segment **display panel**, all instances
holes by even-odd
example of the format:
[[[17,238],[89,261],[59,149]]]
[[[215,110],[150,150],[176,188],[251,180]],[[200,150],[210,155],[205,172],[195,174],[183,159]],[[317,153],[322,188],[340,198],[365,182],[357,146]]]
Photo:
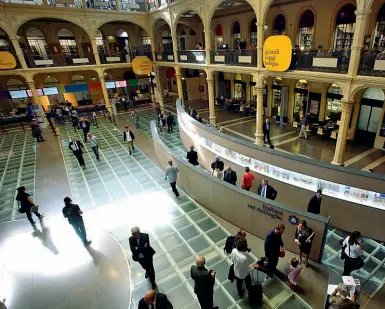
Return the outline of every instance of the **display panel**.
[[[44,95],[57,95],[58,93],[58,91],[57,87],[51,87],[47,88],[43,88],[43,91]]]
[[[105,82],[106,88],[109,89],[115,88],[115,82]]]
[[[127,86],[127,82],[124,80],[122,81],[117,81],[115,82],[116,88],[126,87]]]
[[[42,89],[36,89],[37,91],[38,96],[43,96],[44,94]]]
[[[13,91],[9,91],[10,95],[12,99],[25,98],[27,98],[28,97],[27,92],[26,90],[15,90]]]
[[[322,189],[322,193],[327,196],[380,209],[385,210],[385,193],[379,193],[332,182],[326,180],[320,179],[302,174],[266,163],[243,155],[230,149],[225,148],[197,134],[192,123],[193,119],[185,113],[182,117],[178,117],[178,121],[181,128],[197,143],[204,148],[225,159],[241,166],[249,166],[250,170],[288,184],[314,192],[319,189]]]

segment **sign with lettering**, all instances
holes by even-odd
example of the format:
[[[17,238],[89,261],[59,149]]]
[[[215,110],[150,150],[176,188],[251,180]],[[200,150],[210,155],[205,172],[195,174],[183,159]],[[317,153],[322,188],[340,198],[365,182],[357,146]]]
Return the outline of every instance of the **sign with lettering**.
[[[283,220],[282,215],[283,217],[283,211],[276,208],[272,206],[270,206],[263,204],[262,208],[258,207],[258,208],[254,205],[248,204],[248,208],[255,210],[263,214],[272,218],[273,219]]]
[[[265,68],[271,71],[283,72],[289,69],[291,61],[292,55],[292,46],[290,38],[286,36],[282,35],[276,36],[271,36],[266,39],[264,43],[263,50],[263,60]]]
[[[10,53],[5,51],[1,51],[0,54],[0,69],[14,69],[16,66],[16,60],[14,56]]]
[[[140,75],[147,75],[151,73],[152,71],[152,64],[149,58],[145,57],[135,57],[132,62],[132,67],[135,74]]]

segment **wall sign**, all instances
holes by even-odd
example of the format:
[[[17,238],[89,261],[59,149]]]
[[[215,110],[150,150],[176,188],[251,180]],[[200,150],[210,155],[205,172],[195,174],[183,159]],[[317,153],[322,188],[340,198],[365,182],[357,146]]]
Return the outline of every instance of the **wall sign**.
[[[16,60],[14,56],[10,53],[9,52],[1,51],[0,54],[0,69],[14,69],[16,66]]]
[[[151,73],[152,71],[152,64],[149,58],[145,57],[135,57],[132,62],[132,67],[135,74],[140,75],[147,75]]]
[[[264,43],[263,50],[263,60],[265,68],[271,71],[283,72],[289,69],[291,61],[292,55],[292,44],[290,38],[286,36],[282,35],[276,36],[271,36],[266,39]]]

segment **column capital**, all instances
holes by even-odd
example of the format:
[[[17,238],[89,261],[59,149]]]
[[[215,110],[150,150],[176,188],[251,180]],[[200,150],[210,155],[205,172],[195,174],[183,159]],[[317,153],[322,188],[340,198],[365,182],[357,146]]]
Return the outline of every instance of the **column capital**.
[[[212,86],[214,82],[214,78],[206,78],[207,84],[210,86]]]
[[[258,97],[258,95],[263,95],[264,87],[262,86],[255,86],[256,92]]]
[[[35,88],[35,82],[34,81],[30,81],[26,80],[26,83],[29,89]]]
[[[100,82],[104,82],[105,80],[105,79],[104,75],[98,75],[98,77],[100,81]]]
[[[353,101],[346,100],[342,100],[341,103],[341,109],[343,113],[351,113],[352,110],[355,104],[355,102]]]
[[[356,10],[355,13],[357,19],[360,15],[361,18],[365,16],[369,16],[372,12],[372,10],[370,9],[364,9],[360,10]]]

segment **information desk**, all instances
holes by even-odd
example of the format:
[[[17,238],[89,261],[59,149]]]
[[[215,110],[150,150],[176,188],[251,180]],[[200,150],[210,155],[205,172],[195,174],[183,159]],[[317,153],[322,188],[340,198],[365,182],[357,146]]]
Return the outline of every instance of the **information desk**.
[[[294,234],[300,220],[306,220],[315,233],[315,237],[312,244],[312,250],[310,256],[311,260],[320,261],[324,245],[325,237],[327,232],[329,219],[324,217],[307,213],[301,210],[266,199],[235,186],[229,184],[211,175],[210,173],[188,163],[186,159],[172,152],[163,142],[158,135],[156,125],[156,121],[151,121],[151,128],[155,152],[158,161],[163,169],[168,165],[167,161],[171,158],[179,170],[177,185],[196,201],[217,215],[231,223],[246,230],[259,238],[264,239],[267,233],[273,229],[279,223],[284,223],[286,228],[283,238],[286,249],[294,252],[298,252],[298,246],[294,241]]]
[[[23,129],[24,131],[25,129],[23,123],[24,122],[29,122],[32,120],[32,116],[28,115],[23,115],[25,116],[20,116],[8,117],[0,118],[0,124],[3,131],[5,134],[5,130],[4,126],[15,124],[19,123]]]
[[[330,216],[332,226],[345,231],[359,230],[365,236],[381,241],[385,241],[385,228],[383,223],[385,219],[385,176],[329,164],[256,145],[222,133],[214,129],[204,125],[189,116],[178,102],[177,107],[180,136],[186,149],[194,145],[199,157],[199,161],[207,170],[211,170],[211,164],[217,155],[221,157],[226,166],[231,165],[238,175],[237,187],[241,185],[241,178],[244,173],[244,167],[248,165],[256,177],[251,191],[255,193],[262,179],[268,179],[270,184],[278,191],[277,201],[290,205],[302,210],[306,210],[309,200],[319,188],[323,190],[323,197],[321,207],[321,215]]]

